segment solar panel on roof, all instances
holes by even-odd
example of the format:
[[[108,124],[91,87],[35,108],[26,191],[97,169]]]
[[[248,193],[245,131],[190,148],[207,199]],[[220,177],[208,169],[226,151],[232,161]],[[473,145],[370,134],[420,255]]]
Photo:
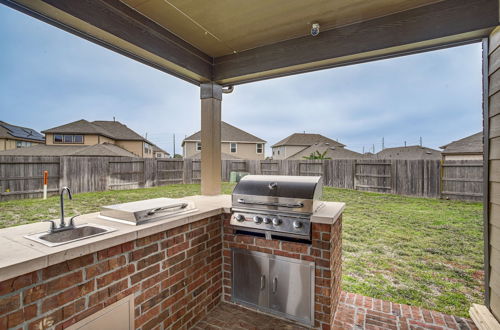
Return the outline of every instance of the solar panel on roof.
[[[43,141],[44,139],[43,135],[34,130],[26,128],[16,127],[5,123],[1,123],[0,125],[7,129],[12,136],[20,138],[36,140],[40,140]]]

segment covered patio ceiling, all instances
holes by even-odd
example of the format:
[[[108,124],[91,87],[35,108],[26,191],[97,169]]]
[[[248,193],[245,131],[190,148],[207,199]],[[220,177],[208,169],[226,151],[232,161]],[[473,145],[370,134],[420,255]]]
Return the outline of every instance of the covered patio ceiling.
[[[177,0],[0,0],[0,2],[137,60],[196,84],[212,81],[222,85],[230,85],[405,54],[477,41],[489,34],[499,21],[498,0],[318,0],[314,1],[292,0],[257,0],[247,1],[215,0],[211,1]],[[309,35],[312,23],[319,23],[321,33],[315,37]]]
[[[500,86],[500,28],[495,29],[499,24],[499,0],[226,0],[0,0],[4,4],[136,60],[200,86],[202,158],[201,171],[202,194],[211,195],[220,194],[221,152],[220,134],[222,87],[253,81],[407,54],[475,42],[487,37],[489,42],[483,41],[484,156],[496,161],[485,162],[484,172],[485,294],[485,303],[496,316],[500,315],[500,288],[497,276],[490,276],[490,250],[498,249],[499,235],[490,236],[490,224],[500,224],[498,208],[500,198],[498,193],[500,124],[499,90]],[[312,23],[319,23],[321,32],[318,36],[310,36],[310,30]],[[491,260],[494,270],[500,265],[499,254]],[[489,201],[497,206],[491,209]],[[494,143],[490,153],[490,141]]]

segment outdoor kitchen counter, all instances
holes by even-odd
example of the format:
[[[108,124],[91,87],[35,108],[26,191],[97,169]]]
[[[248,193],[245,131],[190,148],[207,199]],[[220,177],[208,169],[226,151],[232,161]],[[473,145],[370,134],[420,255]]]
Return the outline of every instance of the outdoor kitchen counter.
[[[174,228],[206,218],[230,212],[231,200],[231,195],[221,195],[217,196],[190,196],[181,198],[195,203],[196,211],[186,214],[162,220],[153,221],[135,226],[98,218],[99,212],[79,216],[75,218],[75,225],[90,223],[111,227],[118,230],[106,234],[54,247],[49,247],[25,238],[24,235],[47,231],[50,225],[47,221],[8,228],[0,229],[0,282],[5,280],[47,267],[64,261],[92,253],[114,246]],[[57,224],[60,219],[56,219]]]
[[[54,247],[49,247],[25,238],[24,235],[48,231],[49,223],[36,223],[8,228],[0,229],[0,282],[21,275],[72,259],[140,238],[148,236],[206,218],[230,212],[231,200],[231,195],[220,195],[218,196],[190,196],[181,198],[194,202],[197,210],[191,213],[162,220],[154,221],[135,226],[98,218],[99,212],[79,216],[75,218],[75,224],[93,223],[99,225],[103,225],[117,229],[116,231],[102,235]],[[318,223],[332,224],[341,216],[345,203],[326,202],[311,218],[311,222]]]

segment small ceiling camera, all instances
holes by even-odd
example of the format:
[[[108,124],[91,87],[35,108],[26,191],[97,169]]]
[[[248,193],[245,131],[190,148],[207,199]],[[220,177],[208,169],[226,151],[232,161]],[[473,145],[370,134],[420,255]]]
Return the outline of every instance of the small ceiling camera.
[[[320,27],[319,23],[313,23],[311,29],[310,33],[311,33],[312,36],[316,36],[319,35],[320,31]]]

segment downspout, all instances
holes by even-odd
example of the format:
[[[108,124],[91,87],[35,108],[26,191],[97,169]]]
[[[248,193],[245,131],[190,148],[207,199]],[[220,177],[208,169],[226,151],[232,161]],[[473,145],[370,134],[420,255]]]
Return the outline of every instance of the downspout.
[[[484,272],[485,294],[485,306],[490,310],[490,255],[489,218],[489,148],[489,46],[489,38],[484,38],[482,42],[483,56],[482,64],[483,78],[483,210],[484,240]]]

